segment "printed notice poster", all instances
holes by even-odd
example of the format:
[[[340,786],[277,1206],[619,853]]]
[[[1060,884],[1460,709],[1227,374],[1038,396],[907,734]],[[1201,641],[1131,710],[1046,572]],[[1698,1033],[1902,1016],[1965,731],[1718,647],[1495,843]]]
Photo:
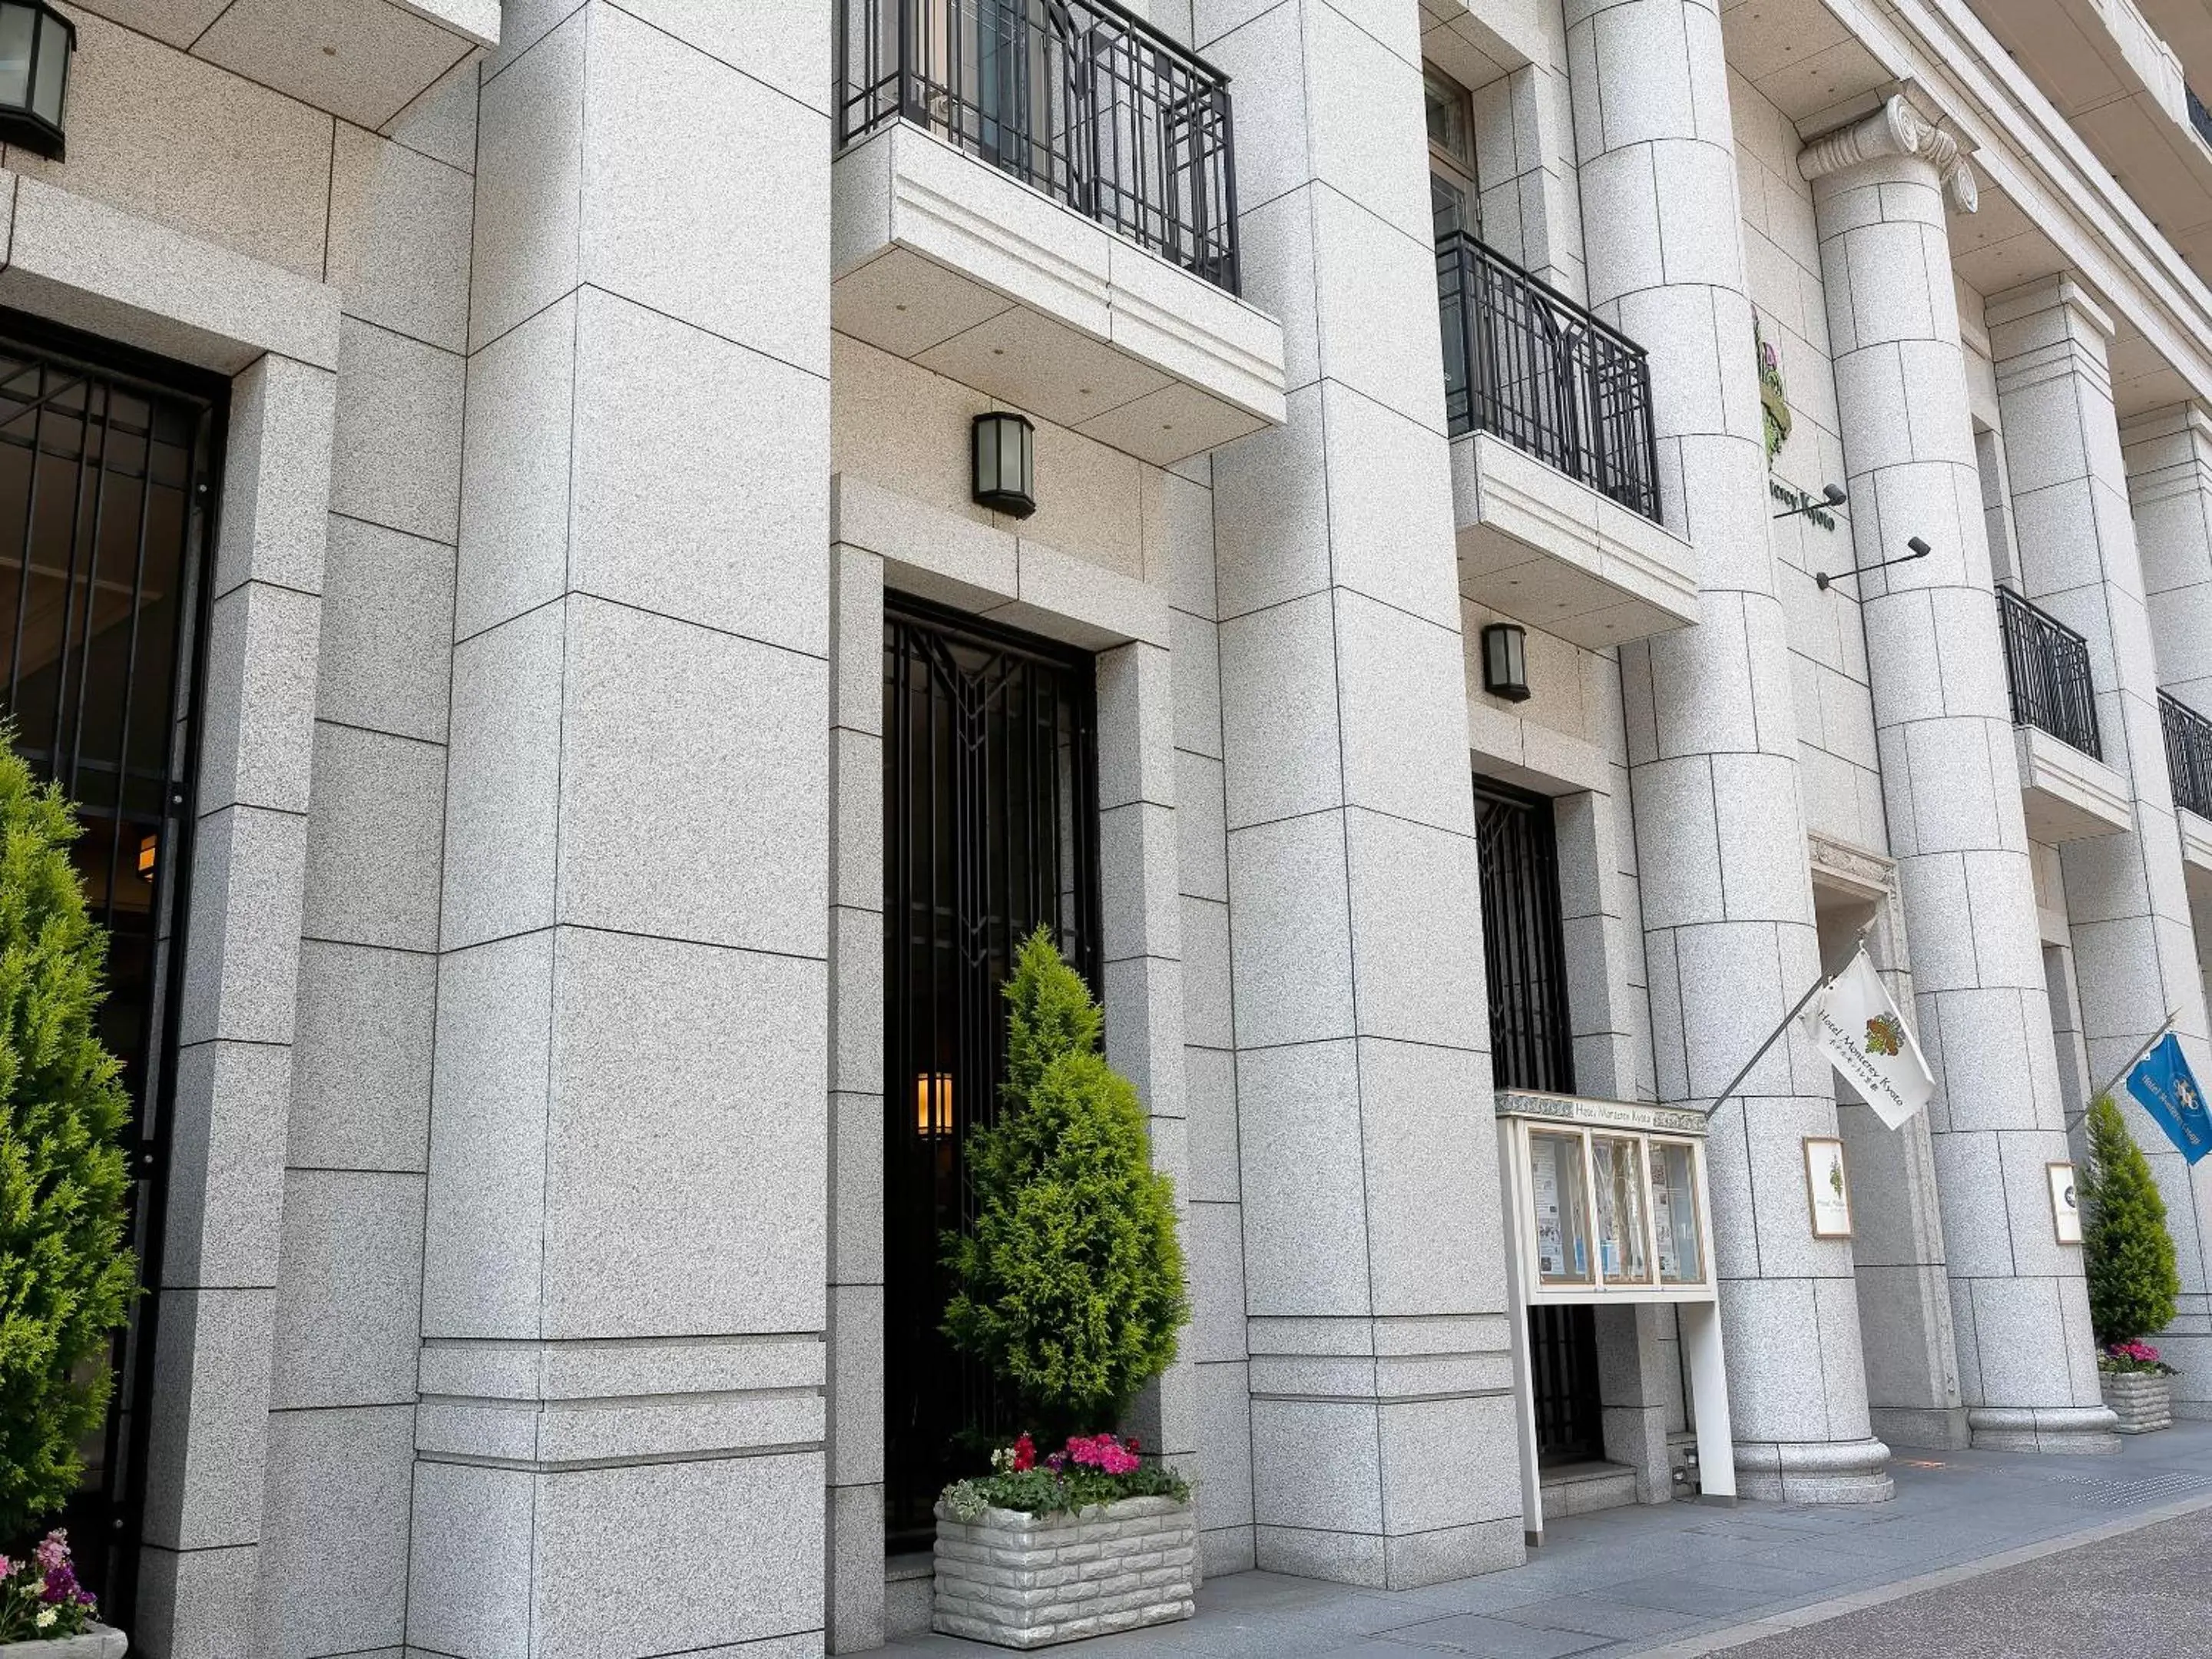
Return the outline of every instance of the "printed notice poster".
[[[1561,1277],[1566,1273],[1559,1201],[1557,1143],[1539,1138],[1532,1145],[1532,1176],[1535,1212],[1539,1273],[1546,1277]]]
[[[1813,1234],[1815,1238],[1849,1238],[1851,1234],[1851,1218],[1844,1159],[1844,1144],[1838,1138],[1806,1137],[1803,1145]]]
[[[1680,1277],[1679,1260],[1674,1245],[1672,1189],[1661,1180],[1655,1180],[1653,1189],[1653,1207],[1657,1249],[1657,1263],[1662,1281],[1675,1280]]]

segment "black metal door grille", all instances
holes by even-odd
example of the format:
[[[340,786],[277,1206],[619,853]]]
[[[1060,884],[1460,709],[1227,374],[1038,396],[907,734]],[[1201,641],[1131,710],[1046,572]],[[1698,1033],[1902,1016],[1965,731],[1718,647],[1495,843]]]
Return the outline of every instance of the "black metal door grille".
[[[1477,777],[1474,787],[1481,876],[1483,921],[1494,1082],[1499,1087],[1571,1094],[1574,1085],[1555,830],[1550,800]]]
[[[1594,1309],[1586,1305],[1537,1305],[1528,1311],[1538,1457],[1540,1464],[1562,1464],[1600,1460],[1603,1455],[1602,1412],[1599,1385]]]
[[[185,910],[204,573],[228,387],[217,379],[143,360],[24,318],[0,313],[0,647],[16,751],[76,799],[86,829],[73,859],[110,945],[101,1035],[122,1063],[134,1106],[132,1244],[140,1253],[143,1283],[158,1283],[178,977],[173,972]],[[88,1485],[64,1517],[88,1577],[102,1594],[108,1618],[127,1622],[133,1608],[135,1549],[143,1494],[155,1297],[141,1297],[113,1352],[119,1377],[103,1443],[88,1449]]]
[[[1003,1428],[1006,1413],[984,1373],[957,1355],[937,1330],[949,1289],[938,1250],[940,1232],[973,1222],[963,1154],[966,1132],[996,1117],[1005,1036],[1002,986],[1018,945],[1040,925],[1051,928],[1070,963],[1097,986],[1097,867],[1093,665],[1087,655],[894,597],[886,614],[885,836],[886,925],[885,1359],[887,1524],[893,1546],[926,1544],[936,1492],[957,1470],[961,1433]]]

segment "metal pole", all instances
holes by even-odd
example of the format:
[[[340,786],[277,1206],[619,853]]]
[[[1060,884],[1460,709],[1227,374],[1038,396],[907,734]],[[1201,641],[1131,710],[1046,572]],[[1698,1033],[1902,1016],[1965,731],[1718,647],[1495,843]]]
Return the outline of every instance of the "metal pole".
[[[2179,1009],[2169,1012],[2161,1026],[2135,1053],[2102,1088],[2094,1091],[2089,1097],[2092,1102],[2100,1096],[2111,1094],[2128,1074],[2160,1042],[2177,1022]],[[2086,1116],[2087,1109],[2086,1105],[2082,1111],[2066,1117],[2062,1125],[2062,1133],[2069,1130]]]
[[[1743,1066],[1705,1113],[1709,1120],[1735,1092],[1753,1068],[1814,997],[1831,981],[1824,976],[1814,983],[1798,1000]]]

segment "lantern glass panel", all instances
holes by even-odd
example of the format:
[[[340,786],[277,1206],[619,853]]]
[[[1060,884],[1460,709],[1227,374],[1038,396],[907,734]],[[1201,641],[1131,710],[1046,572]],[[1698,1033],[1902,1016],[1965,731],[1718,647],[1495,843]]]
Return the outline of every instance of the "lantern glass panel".
[[[29,103],[31,71],[40,15],[28,5],[0,4],[0,104],[21,108]],[[48,30],[49,35],[62,36],[62,30]]]
[[[39,23],[36,54],[36,73],[32,84],[33,113],[55,127],[60,126],[70,58],[70,32],[52,18],[42,18]]]

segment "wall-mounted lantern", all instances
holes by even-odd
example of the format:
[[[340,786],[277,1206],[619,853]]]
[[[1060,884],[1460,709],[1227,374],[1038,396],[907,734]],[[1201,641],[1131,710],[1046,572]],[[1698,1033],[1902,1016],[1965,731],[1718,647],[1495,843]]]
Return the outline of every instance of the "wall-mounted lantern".
[[[0,0],[0,141],[58,161],[64,156],[64,114],[70,58],[76,45],[75,23],[42,0]]]
[[[1026,518],[1036,510],[1034,492],[1034,428],[1026,417],[1010,412],[993,412],[975,416],[973,428],[973,499],[979,504],[1015,518]]]
[[[1512,623],[1491,623],[1482,629],[1481,639],[1484,689],[1492,695],[1513,702],[1526,701],[1531,695],[1526,678],[1525,653],[1525,629]]]
[[[953,1128],[953,1079],[950,1073],[927,1073],[916,1078],[916,1130],[923,1139],[940,1139],[951,1135]]]

